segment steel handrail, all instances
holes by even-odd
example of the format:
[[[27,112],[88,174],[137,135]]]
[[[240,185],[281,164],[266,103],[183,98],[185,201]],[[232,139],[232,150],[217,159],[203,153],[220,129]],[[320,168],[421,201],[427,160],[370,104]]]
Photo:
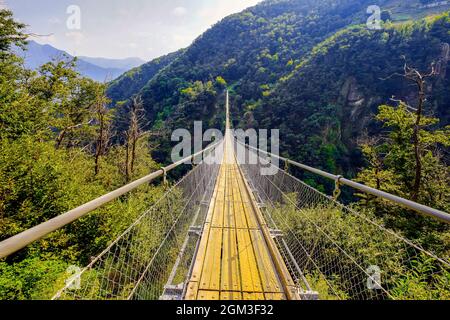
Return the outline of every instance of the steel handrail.
[[[141,186],[167,174],[169,172],[181,165],[186,163],[196,158],[217,147],[222,142],[220,141],[195,154],[181,160],[133,182],[98,198],[60,215],[45,222],[0,242],[0,259],[8,256],[24,248],[30,244],[67,225],[123,195],[132,191]]]
[[[300,163],[268,152],[251,146],[244,143],[238,139],[235,140],[239,143],[249,149],[252,149],[260,153],[266,154],[268,156],[277,158],[286,163],[323,177],[332,180],[341,185],[345,185],[357,190],[382,198],[427,216],[435,218],[446,223],[450,223],[450,214],[409,200],[367,186],[345,178],[339,175],[335,175]]]

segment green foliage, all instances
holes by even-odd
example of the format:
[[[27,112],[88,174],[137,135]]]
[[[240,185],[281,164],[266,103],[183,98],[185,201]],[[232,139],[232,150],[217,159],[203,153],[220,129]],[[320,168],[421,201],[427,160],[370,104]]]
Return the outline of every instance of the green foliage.
[[[109,82],[107,94],[113,103],[128,100],[133,96],[139,93],[140,90],[157,74],[163,69],[179,57],[184,52],[181,50],[176,52],[153,60],[139,67],[132,69],[110,83]]]
[[[223,77],[219,76],[216,79],[216,81],[220,86],[225,87],[227,86],[227,82],[226,81]]]
[[[191,128],[194,120],[204,120],[204,127],[224,128],[223,90],[228,84],[232,97],[232,116],[236,125],[280,129],[282,136],[281,150],[286,156],[332,172],[353,176],[364,164],[356,142],[366,127],[371,135],[381,132],[381,127],[372,121],[371,113],[397,93],[407,98],[411,91],[408,85],[389,76],[403,69],[402,54],[424,69],[442,56],[442,43],[450,43],[449,16],[444,14],[413,23],[397,24],[386,22],[382,32],[368,30],[365,26],[347,26],[366,22],[365,10],[372,0],[324,0],[316,1],[272,0],[226,18],[197,39],[189,48],[152,61],[127,73],[106,87],[80,76],[75,70],[76,61],[52,61],[35,72],[24,69],[21,60],[11,52],[11,46],[24,44],[23,24],[13,21],[10,11],[0,10],[0,192],[0,240],[8,237],[84,203],[158,168],[149,153],[159,160],[166,161],[170,148],[170,134],[172,128]],[[64,270],[68,264],[85,265],[164,192],[160,188],[145,186],[0,262],[0,299],[30,299],[50,297],[65,278]],[[406,111],[385,106],[380,111],[378,119],[388,125],[393,143],[362,147],[370,167],[361,173],[364,182],[400,195],[408,196],[411,182],[410,116]],[[441,121],[424,117],[421,138],[423,144],[424,178],[419,201],[448,210],[448,169],[436,152],[435,146],[448,146],[448,132],[440,128],[448,124],[449,72],[429,82],[434,94],[428,99],[432,110]],[[348,250],[365,248],[361,255],[369,260],[378,253],[403,256],[393,241],[384,241],[379,235],[337,209],[311,210],[309,215],[316,223],[330,221],[336,224],[334,236],[344,239],[342,245]],[[449,232],[440,225],[426,219],[409,219],[410,213],[367,199],[366,205],[382,209],[379,214],[397,209],[396,219],[376,218],[393,227],[406,228],[408,235],[444,255],[448,254]],[[120,134],[128,129],[129,123],[119,118],[129,111],[129,99],[142,93],[148,126],[144,129],[157,129],[160,133],[153,142],[159,150],[151,150],[147,137],[138,138],[134,172],[127,178],[128,151]],[[403,276],[391,280],[398,297],[443,298],[444,278],[434,277],[426,260],[421,258]],[[311,270],[307,275],[316,288],[323,288],[325,298],[354,297],[344,277],[336,275],[326,279]],[[316,231],[295,218],[293,209],[282,208],[290,213],[287,217],[306,241],[315,241]],[[153,248],[164,235],[164,227],[155,225],[148,241]],[[329,191],[333,185],[306,175],[305,181],[323,191]],[[112,139],[110,133],[114,128],[120,135]],[[397,260],[389,268],[401,268]],[[428,279],[419,278],[424,269]],[[96,288],[101,285],[94,280],[91,287]],[[110,102],[105,93],[112,101],[112,109],[106,108]],[[324,252],[338,259],[334,252]],[[326,286],[340,287],[327,291]]]
[[[50,299],[59,288],[56,285],[61,276],[65,274],[68,264],[64,261],[52,259],[44,260],[37,258],[28,258],[16,264],[9,264],[4,262],[0,262],[0,298],[11,300],[36,299]]]
[[[450,283],[450,272],[438,273],[434,264],[432,258],[423,255],[411,262],[412,268],[403,274],[401,278],[397,281],[392,293],[394,298],[400,300],[448,300],[450,297],[449,283]],[[430,288],[430,281],[432,285]]]
[[[23,32],[25,25],[14,20],[12,12],[4,9],[0,9],[0,60],[11,55],[9,51],[13,45],[21,47],[25,46],[25,41],[27,37]]]
[[[371,136],[379,134],[383,129],[371,114],[376,113],[379,105],[388,103],[393,96],[403,97],[414,105],[415,90],[409,82],[393,75],[403,72],[403,55],[420,70],[428,70],[432,62],[442,63],[443,45],[450,42],[448,13],[435,16],[415,22],[386,25],[383,31],[372,31],[363,26],[350,26],[335,33],[325,40],[317,44],[297,63],[297,67],[273,87],[270,95],[262,99],[252,118],[260,128],[279,128],[281,132],[281,150],[285,156],[316,167],[328,170],[333,173],[353,177],[364,163],[357,141],[366,135]],[[450,77],[448,72],[442,72],[439,76],[429,79],[427,95],[429,111],[441,120],[438,126],[445,126],[449,123],[448,112]],[[327,145],[333,145],[336,150],[332,150]]]
[[[242,126],[246,120],[251,121],[253,116],[245,107],[270,94],[269,90],[261,86],[267,85],[271,88],[285,75],[292,70],[296,62],[306,55],[312,47],[344,26],[355,21],[363,22],[367,19],[364,14],[368,1],[345,0],[332,7],[333,0],[323,0],[307,3],[296,1],[264,2],[241,13],[229,16],[206,32],[174,60],[151,79],[140,90],[151,127],[159,129],[163,127],[173,128],[173,123],[189,123],[189,118],[183,118],[185,107],[185,91],[197,82],[206,83],[215,79],[221,92],[224,86],[222,79],[233,86],[232,118]],[[224,107],[214,107],[218,104],[215,100],[213,105],[208,105],[209,112],[196,113],[197,120],[202,120],[219,128],[223,127]],[[170,135],[165,135],[158,138],[157,144],[169,145]],[[158,160],[165,160],[167,151],[158,153]],[[314,15],[308,14],[313,8],[318,12]],[[160,153],[165,154],[161,158]]]
[[[416,172],[416,164],[413,140],[414,127],[417,119],[417,114],[410,111],[403,102],[397,107],[384,105],[380,106],[376,119],[384,124],[382,125],[389,130],[387,136],[382,136],[378,138],[367,139],[361,146],[369,166],[358,174],[358,180],[372,187],[406,198],[411,198],[414,192],[414,183]],[[450,172],[441,155],[440,148],[450,147],[450,126],[440,130],[436,125],[440,120],[422,115],[418,135],[418,143],[421,162],[421,182],[417,202],[448,212],[450,200]],[[396,207],[379,199],[361,195],[364,199],[361,205],[371,208],[379,215],[384,217],[387,224],[394,228],[402,230],[411,238],[419,240],[426,247],[430,247],[437,251],[444,256],[450,256],[450,245],[448,241],[450,234],[450,228],[444,224],[419,216],[401,208]]]
[[[450,284],[449,280],[450,274],[447,268],[440,262],[426,254],[416,251],[407,245],[390,231],[383,230],[383,220],[375,216],[368,211],[361,211],[357,214],[333,205],[313,206],[299,210],[292,204],[299,195],[291,194],[290,199],[287,203],[276,208],[272,215],[276,221],[282,217],[279,223],[284,234],[288,235],[286,241],[291,241],[308,252],[309,256],[314,257],[314,263],[310,262],[308,256],[298,260],[301,269],[313,290],[318,291],[320,299],[366,299],[377,292],[363,292],[362,287],[367,283],[367,274],[356,272],[358,268],[367,268],[373,264],[381,268],[382,286],[387,289],[390,296],[385,295],[384,298],[403,299],[448,299]],[[402,232],[398,232],[398,236],[402,236]]]
[[[22,60],[9,51],[12,44],[20,45],[22,37],[20,31],[23,26],[12,21],[10,14],[0,10],[2,56],[0,60],[0,182],[0,240],[6,239],[120,187],[128,181],[125,173],[126,147],[111,139],[110,128],[116,116],[115,110],[106,108],[109,101],[105,95],[106,86],[82,77],[75,71],[76,61],[64,59],[45,64],[36,72],[23,69]],[[162,195],[162,188],[146,185],[36,242],[17,253],[0,262],[0,299],[49,299],[64,283],[66,268],[70,265],[84,266],[122,232],[144,211]],[[143,136],[137,139],[134,162],[134,169],[129,178],[136,179],[155,171],[159,166],[151,159],[148,139]]]

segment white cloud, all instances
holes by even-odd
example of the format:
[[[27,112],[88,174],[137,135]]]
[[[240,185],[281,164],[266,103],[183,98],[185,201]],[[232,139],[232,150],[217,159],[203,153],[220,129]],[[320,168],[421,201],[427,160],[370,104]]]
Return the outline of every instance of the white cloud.
[[[198,16],[205,21],[210,25],[214,24],[223,18],[231,14],[239,12],[251,6],[258,4],[262,0],[228,0],[226,1],[220,1],[220,4],[215,3],[213,6],[205,7],[199,11]]]
[[[85,35],[84,37],[83,33],[74,31],[75,32],[69,32],[64,35],[71,40],[76,45],[80,45],[85,39]]]
[[[178,30],[174,30],[174,33],[167,39],[169,42],[172,49],[173,50],[177,50],[181,48],[184,48],[188,46],[192,43],[196,36],[195,34],[187,32],[181,28],[176,29]]]
[[[19,18],[29,25],[32,32],[38,34],[56,34],[42,39],[38,41],[50,43],[55,47],[74,54],[75,50],[80,54],[88,56],[102,56],[116,58],[136,55],[146,59],[153,58],[187,46],[196,38],[213,24],[229,14],[241,11],[248,6],[256,4],[261,0],[183,0],[147,1],[139,0],[117,1],[106,1],[109,5],[105,6],[105,1],[74,1],[83,3],[83,30],[65,28],[67,14],[49,1],[0,0],[0,3],[5,3],[14,8],[16,19]],[[42,11],[46,14],[35,14]]]
[[[129,42],[125,43],[121,43],[119,46],[122,48],[127,49],[125,50],[132,49],[136,49],[140,47],[140,44],[139,44],[135,42]]]
[[[61,24],[61,20],[58,18],[56,17],[52,17],[48,19],[48,22],[53,25],[57,24]]]
[[[6,1],[2,0],[0,0],[0,10],[3,9],[8,9],[8,7]]]
[[[177,17],[181,17],[186,15],[187,13],[187,9],[185,7],[181,7],[182,6],[178,7],[177,6],[174,10],[173,8],[172,14]]]
[[[43,44],[47,44],[54,45],[57,43],[57,39],[55,35],[53,34],[49,35],[43,35],[37,36],[33,39],[37,42]]]

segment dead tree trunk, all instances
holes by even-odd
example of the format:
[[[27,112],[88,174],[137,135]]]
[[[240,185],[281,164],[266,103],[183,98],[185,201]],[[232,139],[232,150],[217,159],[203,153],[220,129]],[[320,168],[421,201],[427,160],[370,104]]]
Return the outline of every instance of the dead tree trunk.
[[[100,113],[99,117],[100,127],[98,135],[96,144],[95,161],[95,175],[98,175],[100,171],[100,166],[99,162],[103,152],[104,132],[105,131],[104,116]]]
[[[141,123],[144,117],[143,114],[143,105],[141,97],[139,96],[133,98],[131,105],[131,108],[129,116],[129,127],[126,133],[126,177],[128,181],[130,179],[134,172],[137,155],[137,145],[139,140],[142,136],[142,127]]]
[[[104,101],[99,101],[96,106],[96,116],[99,128],[98,129],[95,148],[95,175],[98,175],[100,172],[100,160],[102,156],[106,153],[107,146],[109,142],[110,134],[110,112],[103,102]]]
[[[125,158],[125,172],[126,182],[129,182],[131,178],[130,173],[130,168],[129,164],[130,152],[129,148],[130,144],[130,139],[128,135],[128,132],[126,132],[125,137],[126,135],[125,148],[126,153]]]
[[[423,74],[416,69],[408,66],[405,62],[404,71],[404,77],[416,84],[418,92],[418,98],[417,107],[415,111],[416,118],[414,123],[412,141],[414,149],[415,165],[415,177],[411,197],[413,201],[417,201],[419,197],[422,181],[422,151],[420,137],[421,122],[426,100],[426,79],[436,75],[434,64],[433,63],[431,72],[427,74]]]

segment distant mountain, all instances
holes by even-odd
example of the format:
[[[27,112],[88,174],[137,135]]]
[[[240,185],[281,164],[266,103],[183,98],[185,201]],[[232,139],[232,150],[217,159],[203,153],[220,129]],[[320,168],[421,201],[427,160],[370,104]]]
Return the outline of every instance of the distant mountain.
[[[124,70],[128,71],[129,70],[137,67],[143,65],[146,61],[139,58],[114,59],[101,58],[97,58],[82,56],[77,57],[84,61],[106,69],[111,69],[111,68]]]
[[[101,82],[110,81],[118,77],[134,67],[143,63],[143,61],[137,58],[119,59],[92,58],[86,57],[78,57],[77,65],[77,69],[82,75]],[[46,44],[40,44],[34,41],[29,41],[26,52],[17,48],[17,54],[24,58],[26,67],[34,70],[38,68],[42,65],[54,59],[61,59],[65,57],[72,60],[73,56],[62,50],[57,49],[50,45]]]
[[[154,77],[163,69],[169,65],[185,51],[183,49],[178,51],[153,60],[130,70],[111,82],[108,88],[108,97],[114,102],[127,100],[134,95],[135,95]]]

